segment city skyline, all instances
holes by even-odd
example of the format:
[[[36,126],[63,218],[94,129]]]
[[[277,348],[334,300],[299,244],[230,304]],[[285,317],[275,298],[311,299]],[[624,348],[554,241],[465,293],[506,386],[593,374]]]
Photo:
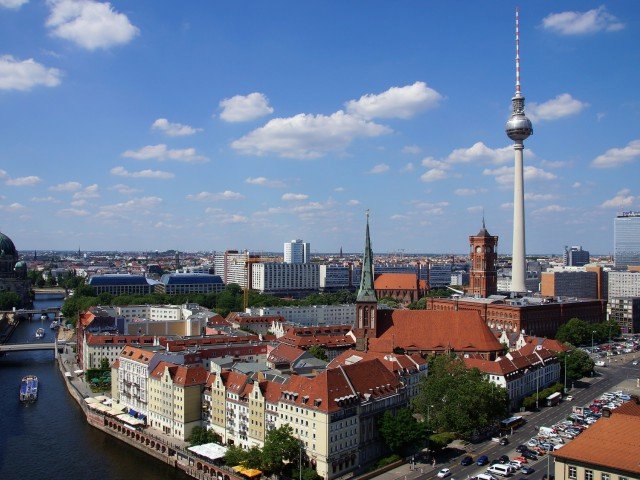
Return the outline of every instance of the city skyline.
[[[390,5],[372,1],[366,11],[334,1],[318,7],[289,3],[271,7],[257,3],[211,7],[186,5],[177,10],[165,2],[122,3],[0,0],[0,103],[4,128],[0,134],[0,231],[10,236],[20,250],[45,249],[219,251],[232,248],[279,251],[286,239],[303,238],[318,252],[360,251],[364,209],[370,209],[374,252],[466,252],[468,235],[480,228],[483,208],[489,230],[500,237],[500,254],[512,251],[513,147],[504,134],[514,83],[513,4],[489,5],[466,3],[462,14],[443,4]],[[525,143],[524,170],[528,254],[562,252],[564,245],[580,244],[596,255],[613,252],[613,223],[617,211],[640,209],[640,195],[633,180],[640,175],[639,104],[634,86],[640,79],[636,48],[640,16],[633,3],[563,2],[525,6],[520,13],[522,89],[527,98],[526,114],[535,124],[535,133]]]

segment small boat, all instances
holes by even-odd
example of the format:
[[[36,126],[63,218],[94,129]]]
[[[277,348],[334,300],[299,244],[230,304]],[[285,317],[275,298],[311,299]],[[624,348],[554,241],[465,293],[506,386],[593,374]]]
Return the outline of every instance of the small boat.
[[[59,328],[60,327],[60,323],[58,321],[54,320],[50,325],[50,329],[55,330]]]
[[[22,378],[19,397],[21,402],[33,402],[37,399],[38,393],[38,380],[37,376],[33,375],[28,375]]]
[[[41,327],[37,329],[35,335],[37,339],[42,339],[45,335],[45,333],[44,328]]]
[[[46,313],[42,313],[40,317],[40,320],[43,321],[48,320],[49,318],[47,314]]]

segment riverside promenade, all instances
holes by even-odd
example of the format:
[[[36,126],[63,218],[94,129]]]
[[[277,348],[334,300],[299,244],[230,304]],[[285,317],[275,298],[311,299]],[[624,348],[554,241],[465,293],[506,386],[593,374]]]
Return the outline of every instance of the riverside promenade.
[[[169,437],[154,429],[146,428],[134,428],[114,416],[91,410],[84,399],[96,396],[82,377],[75,376],[73,372],[79,369],[73,354],[65,352],[59,355],[58,364],[60,372],[65,382],[68,392],[77,403],[90,425],[133,447],[148,454],[160,461],[183,471],[191,477],[201,480],[246,480],[228,467],[215,464],[206,458],[197,456],[187,450],[188,443]],[[68,372],[71,376],[64,375]]]

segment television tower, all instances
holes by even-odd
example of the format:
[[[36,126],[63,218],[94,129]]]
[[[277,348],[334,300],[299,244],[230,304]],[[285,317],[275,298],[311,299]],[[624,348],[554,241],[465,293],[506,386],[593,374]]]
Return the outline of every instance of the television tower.
[[[525,278],[526,270],[524,189],[523,166],[523,156],[524,142],[533,132],[532,123],[524,114],[525,99],[521,92],[520,79],[519,32],[519,10],[516,8],[516,90],[512,102],[512,113],[505,127],[506,134],[514,143],[515,162],[514,169],[514,199],[512,269],[512,278],[511,291],[521,293],[526,292]]]

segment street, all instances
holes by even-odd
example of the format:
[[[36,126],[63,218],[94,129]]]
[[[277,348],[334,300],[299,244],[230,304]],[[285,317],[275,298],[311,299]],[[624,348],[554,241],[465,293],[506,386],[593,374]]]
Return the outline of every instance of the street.
[[[541,407],[540,411],[527,415],[527,423],[507,437],[510,443],[506,446],[500,446],[497,442],[487,441],[477,444],[469,444],[468,452],[475,459],[482,455],[487,455],[490,461],[502,455],[506,455],[512,458],[521,455],[515,452],[515,448],[520,444],[525,444],[531,437],[536,435],[540,426],[550,426],[559,421],[566,419],[571,412],[573,406],[584,406],[605,392],[613,390],[627,390],[631,393],[639,394],[640,390],[637,386],[637,379],[639,375],[639,367],[631,364],[636,355],[629,355],[624,359],[619,357],[617,362],[607,363],[606,367],[596,367],[596,376],[582,381],[583,387],[573,389],[568,393],[574,397],[572,401],[562,401],[557,407]],[[461,455],[447,463],[439,462],[435,466],[418,464],[416,470],[408,471],[406,475],[390,477],[399,480],[423,480],[437,478],[436,473],[442,468],[449,468],[451,472],[450,480],[462,480],[485,472],[489,465],[479,467],[475,463],[467,467],[460,466]],[[526,478],[532,480],[540,480],[547,471],[554,474],[554,467],[553,458],[548,454],[535,461],[530,461],[527,465],[534,468],[535,472],[529,475],[525,475],[518,471],[512,476],[518,478]],[[388,480],[389,476],[384,474],[376,478]],[[425,473],[420,473],[421,466]],[[616,387],[623,382],[624,386]]]

